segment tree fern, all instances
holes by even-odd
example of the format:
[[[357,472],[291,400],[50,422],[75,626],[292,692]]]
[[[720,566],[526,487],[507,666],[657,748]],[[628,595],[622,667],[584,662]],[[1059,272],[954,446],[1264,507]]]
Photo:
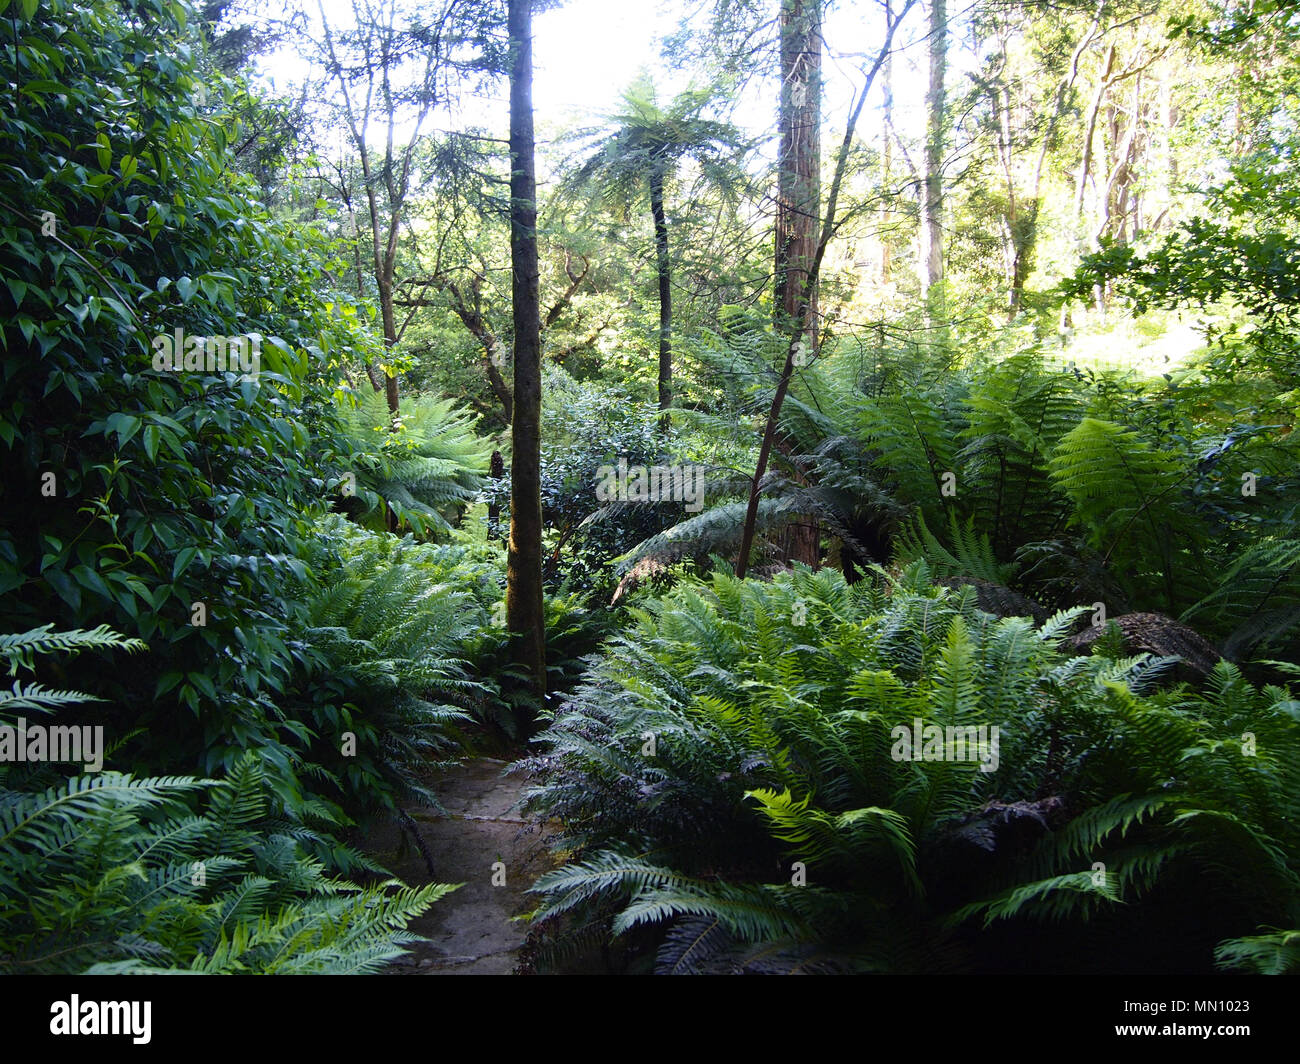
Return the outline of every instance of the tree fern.
[[[1228,940],[1218,945],[1215,951],[1216,962],[1224,969],[1246,971],[1256,974],[1273,975],[1293,972],[1300,968],[1300,931],[1277,931],[1271,933]]]
[[[1264,652],[1288,645],[1287,638],[1300,624],[1300,539],[1266,539],[1250,546],[1223,572],[1214,590],[1186,610],[1181,619],[1189,623],[1204,623],[1227,634],[1221,645],[1228,658],[1239,659],[1256,651]]]
[[[1196,568],[1193,560],[1181,554],[1177,544],[1205,536],[1188,513],[1176,505],[1186,473],[1175,458],[1150,448],[1135,432],[1098,419],[1084,418],[1059,441],[1050,463],[1052,481],[1074,506],[1070,520],[1084,531],[1090,545],[1102,553],[1102,563],[1120,572],[1131,572],[1130,582],[1150,595],[1159,596],[1168,610],[1176,607],[1179,594],[1175,587],[1186,584],[1187,574]]]
[[[1023,353],[998,362],[973,380],[963,403],[969,421],[961,436],[965,442],[960,453],[962,493],[972,516],[978,512],[981,527],[1002,558],[1008,558],[1021,542],[1050,537],[1064,515],[1062,506],[1054,505],[1047,462],[1062,438],[1076,426],[1084,410],[1076,380],[1066,373],[1049,371],[1036,353]]]

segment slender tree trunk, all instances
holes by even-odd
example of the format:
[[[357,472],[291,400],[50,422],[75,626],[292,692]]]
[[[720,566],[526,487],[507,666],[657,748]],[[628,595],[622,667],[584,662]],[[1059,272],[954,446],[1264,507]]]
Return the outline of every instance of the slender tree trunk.
[[[500,510],[499,497],[494,494],[488,507],[487,516],[487,541],[492,542],[500,539]],[[490,477],[494,482],[502,479],[505,473],[503,456],[499,450],[494,449],[490,459]]]
[[[892,55],[886,58],[882,71],[883,77],[882,122],[883,127],[882,146],[882,185],[885,190],[892,188],[893,172],[893,66]],[[888,285],[892,279],[893,246],[890,231],[882,233],[880,279],[882,285]],[[893,30],[894,19],[892,0],[885,0],[884,10],[887,33]],[[886,213],[892,215],[892,210]]]
[[[775,239],[775,310],[779,331],[784,332],[797,313],[816,247],[820,217],[820,149],[822,34],[821,26],[822,0],[781,0],[780,20],[781,86],[777,208]],[[804,335],[810,352],[815,352],[818,337],[817,292],[814,284]]]
[[[1036,186],[1023,204],[1018,197],[1013,161],[1017,136],[1012,121],[1013,103],[1008,85],[999,77],[998,82],[990,88],[990,103],[998,128],[998,152],[1006,193],[1006,207],[1002,216],[1004,268],[1007,291],[1007,320],[1014,320],[1022,305],[1023,286],[1035,237],[1038,204]]]
[[[1082,142],[1080,167],[1076,184],[1075,211],[1078,243],[1081,250],[1087,248],[1086,235],[1083,230],[1083,223],[1086,188],[1091,174],[1095,133],[1101,107],[1109,87],[1116,56],[1116,50],[1113,44],[1107,49],[1097,87],[1089,111]]]
[[[1085,198],[1092,165],[1094,140],[1101,107],[1109,88],[1116,57],[1116,48],[1112,43],[1107,49],[1103,60],[1098,82],[1089,110],[1081,147],[1081,156],[1076,185],[1074,210],[1076,243],[1081,254],[1087,250],[1087,238],[1084,228]],[[1060,323],[1062,330],[1069,324],[1070,306],[1068,301],[1062,303]],[[1100,304],[1100,292],[1096,297]]]
[[[1105,192],[1102,198],[1102,220],[1095,238],[1099,244],[1103,236],[1117,238],[1120,244],[1128,243],[1127,223],[1129,211],[1129,199],[1138,153],[1138,139],[1142,129],[1141,94],[1142,76],[1139,72],[1135,77],[1127,128],[1121,141],[1119,137],[1119,115],[1112,122],[1114,153],[1107,178]]]
[[[386,353],[391,356],[397,341],[396,315],[394,306],[391,275],[381,273],[378,279],[378,290]],[[390,414],[397,415],[399,408],[399,397],[396,373],[390,372],[385,375],[385,386],[387,403]]]
[[[512,436],[511,528],[509,537],[506,606],[507,624],[512,636],[513,659],[530,678],[539,709],[545,694],[545,631],[542,580],[542,513],[540,489],[540,419],[541,411],[539,266],[536,233],[536,196],[532,94],[532,0],[508,0],[510,101],[512,299],[514,334],[514,374]]]
[[[945,86],[947,39],[948,34],[946,0],[931,0],[928,50],[929,80],[925,101],[926,113],[926,132],[921,212],[921,234],[922,282],[929,318],[932,323],[941,321],[946,315],[943,287],[945,272],[943,241],[943,215],[944,201],[942,168],[945,144],[945,121],[946,103]]]
[[[513,419],[513,398],[499,369],[504,363],[505,346],[489,326],[481,311],[481,298],[478,278],[470,284],[468,301],[455,282],[447,281],[443,287],[451,295],[453,309],[470,333],[479,343],[482,349],[485,369],[490,388],[502,406],[505,421],[508,425]]]
[[[669,256],[668,233],[664,201],[664,175],[662,163],[656,162],[651,168],[649,178],[651,211],[653,215],[659,292],[659,352],[658,385],[659,407],[663,412],[660,423],[661,432],[668,433],[671,423],[672,377],[671,330],[672,315],[671,264]]]
[[[1151,226],[1154,233],[1159,231],[1161,222],[1172,205],[1179,178],[1178,155],[1173,145],[1174,132],[1179,123],[1180,113],[1174,100],[1171,83],[1172,79],[1167,77],[1162,85],[1162,118],[1163,140],[1165,151],[1165,163],[1163,167],[1164,181],[1162,201],[1163,209]]]

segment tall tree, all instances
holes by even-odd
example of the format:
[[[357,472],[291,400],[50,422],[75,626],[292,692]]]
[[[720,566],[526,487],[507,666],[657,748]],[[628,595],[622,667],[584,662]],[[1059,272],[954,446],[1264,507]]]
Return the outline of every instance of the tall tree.
[[[780,0],[779,27],[780,92],[773,306],[778,330],[784,332],[799,313],[800,304],[808,287],[803,336],[807,352],[816,352],[819,337],[817,284],[808,285],[812,260],[816,254],[820,224],[820,153],[822,37],[822,0]],[[803,515],[788,526],[782,552],[788,559],[818,567],[820,530],[814,517]],[[790,449],[785,439],[778,438],[775,445],[786,454]]]
[[[541,386],[541,325],[538,258],[534,123],[532,105],[532,0],[509,0],[507,21],[509,41],[511,192],[510,212],[514,354],[511,491],[511,519],[507,563],[506,619],[513,638],[513,659],[529,677],[540,708],[546,690],[545,631],[542,578],[542,519],[540,457]]]
[[[891,55],[886,58],[883,70],[881,161],[882,184],[887,189],[893,184],[893,143],[894,139],[893,116],[894,107],[893,92],[893,61]],[[890,233],[884,232],[881,237],[881,248],[880,279],[882,285],[889,285],[892,280],[892,267],[893,245]],[[891,30],[895,20],[891,0],[884,0],[884,14],[887,33]]]
[[[840,223],[836,218],[837,204],[858,121],[874,80],[891,51],[894,32],[916,0],[905,0],[897,18],[887,26],[883,43],[866,75],[864,85],[852,108],[837,158],[818,239],[804,278],[797,309],[788,326],[786,356],[767,417],[754,475],[752,479],[735,572],[737,577],[745,577],[756,531],[760,493],[772,450],[777,440],[782,408],[796,363],[801,364],[812,301],[827,248]]]
[[[512,312],[508,203],[483,186],[509,182],[486,168],[498,159],[484,151],[469,167],[454,160],[442,167],[434,195],[419,205],[418,230],[410,238],[412,257],[424,272],[400,279],[397,306],[451,311],[475,340],[489,390],[500,407],[499,416],[507,426],[513,418],[512,386],[509,380],[513,340],[508,319]],[[587,280],[591,265],[583,254],[569,250],[554,224],[542,223],[543,230],[550,232],[556,253],[549,256],[539,247],[541,291],[563,285],[543,317],[543,348],[549,331],[567,315],[575,295]],[[460,140],[496,144],[496,139],[476,134]],[[504,154],[509,166],[508,139],[500,141],[508,149]],[[564,349],[550,354],[554,358],[563,357]]]
[[[328,80],[338,91],[337,112],[361,171],[362,212],[357,211],[344,160],[335,159],[336,182],[324,177],[344,201],[352,227],[369,241],[369,271],[375,284],[386,348],[392,354],[406,326],[399,323],[394,300],[399,240],[408,204],[423,179],[415,165],[422,129],[434,107],[448,96],[445,86],[451,37],[449,23],[457,13],[458,0],[445,0],[421,14],[408,13],[400,0],[382,0],[376,4],[353,0],[353,29],[339,30],[331,25],[322,0],[317,0],[322,36],[319,45]],[[390,367],[383,383],[390,413],[398,413],[397,372]],[[372,365],[365,368],[377,391],[382,385]],[[371,143],[378,128],[384,136],[382,149]]]
[[[928,86],[925,98],[926,123],[921,204],[921,275],[929,319],[932,323],[945,317],[943,286],[945,272],[943,238],[943,167],[945,144],[946,112],[945,82],[947,59],[948,22],[946,0],[930,0],[928,51]]]
[[[995,45],[985,73],[974,75],[977,86],[987,100],[992,143],[1003,188],[1001,227],[1008,316],[1013,319],[1021,309],[1025,282],[1033,267],[1049,154],[1056,149],[1060,124],[1072,102],[1083,59],[1093,44],[1108,33],[1104,21],[1111,0],[1098,0],[1089,21],[1071,20],[1054,11],[1044,18],[1029,11],[989,5],[976,31]],[[1016,58],[1028,50],[1024,45],[1035,36],[1047,38],[1035,48],[1032,67],[1022,59],[1017,65]]]
[[[781,83],[777,169],[777,215],[775,232],[774,309],[782,332],[797,313],[817,246],[820,215],[820,153],[822,34],[822,0],[780,0],[780,69]],[[815,283],[809,295],[810,303],[806,326],[806,341],[814,351],[817,343],[817,291]]]

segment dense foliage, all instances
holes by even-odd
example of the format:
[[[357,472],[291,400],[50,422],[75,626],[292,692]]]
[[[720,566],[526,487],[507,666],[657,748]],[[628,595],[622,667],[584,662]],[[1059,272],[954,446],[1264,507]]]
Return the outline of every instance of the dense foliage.
[[[568,921],[560,941],[578,941],[592,921],[618,935],[651,928],[658,932],[657,971],[1193,970],[1210,968],[1215,947],[1226,964],[1267,964],[1265,945],[1240,942],[1260,925],[1292,926],[1300,900],[1295,830],[1300,704],[1284,686],[1254,688],[1229,663],[1219,665],[1202,691],[1154,686],[1172,661],[1101,648],[1090,657],[1065,657],[1058,648],[1078,611],[1057,614],[1038,628],[1027,618],[997,618],[976,608],[974,589],[935,589],[921,564],[894,578],[848,584],[837,573],[800,570],[764,585],[720,575],[679,588],[642,612],[628,632],[611,642],[578,692],[550,724],[535,806],[562,824],[572,859],[538,881],[539,918]],[[964,729],[967,757],[944,757],[944,743],[900,747],[899,733],[932,727]]]
[[[51,779],[48,766],[0,764],[0,944],[0,970],[7,974],[159,972],[344,974],[377,971],[412,939],[401,928],[454,887],[436,884],[413,889],[387,878],[365,888],[327,876],[324,864],[313,858],[307,844],[323,845],[329,838],[302,821],[272,815],[258,755],[250,751],[224,781],[183,776],[139,777],[112,771]],[[48,627],[0,639],[0,652],[13,673],[30,672],[41,655],[105,648],[143,649],[143,645],[106,630],[53,632]],[[22,713],[59,714],[92,696],[19,682],[0,699],[0,720],[6,728],[23,727]],[[351,862],[375,873],[381,869],[354,852]],[[318,814],[311,819],[332,828],[336,824]]]
[[[413,943],[409,923],[450,892],[414,818],[443,815],[438,785],[478,754],[515,760],[556,860],[539,881],[523,969],[688,972],[1294,971],[1300,961],[1300,699],[1300,287],[1298,5],[1289,1],[1142,7],[1129,3],[834,4],[805,0],[680,5],[661,57],[691,83],[635,69],[573,119],[540,114],[530,142],[522,68],[506,17],[535,10],[539,58],[557,5],[516,0],[382,0],[273,13],[220,0],[0,0],[0,657],[14,684],[0,695],[0,972],[377,972]],[[372,840],[388,827],[424,851],[428,882],[399,884]],[[95,756],[16,755],[47,724],[63,737],[102,735]],[[839,96],[831,67],[853,79],[856,109]]]

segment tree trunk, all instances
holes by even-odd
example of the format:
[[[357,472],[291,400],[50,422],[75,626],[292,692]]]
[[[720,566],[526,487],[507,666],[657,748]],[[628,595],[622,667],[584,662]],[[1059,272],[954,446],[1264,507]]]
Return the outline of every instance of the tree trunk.
[[[891,49],[894,29],[910,9],[915,0],[906,0],[894,25],[887,28],[885,40],[867,76],[865,84],[852,109],[837,158],[818,241],[805,277],[797,311],[789,325],[787,350],[783,367],[767,418],[755,472],[752,479],[735,571],[737,578],[743,578],[747,571],[755,534],[761,484],[767,469],[772,447],[777,435],[781,410],[811,313],[812,295],[815,290],[827,247],[835,231],[835,214],[839,193],[858,121],[874,80]]]
[[[946,315],[943,287],[945,275],[943,243],[943,179],[942,170],[945,141],[945,122],[946,100],[945,91],[947,27],[946,0],[931,0],[928,50],[929,68],[929,83],[925,99],[926,115],[926,131],[921,212],[921,232],[922,286],[931,323],[942,320]]]
[[[500,538],[500,511],[499,496],[494,494],[488,507],[487,516],[487,540],[492,543]],[[490,478],[494,481],[499,481],[503,478],[505,473],[503,456],[499,450],[493,449],[490,461]]]
[[[664,173],[662,163],[656,162],[651,169],[649,177],[651,211],[653,215],[659,292],[659,353],[658,386],[659,406],[662,413],[660,428],[666,435],[671,423],[672,377],[671,332],[672,313],[671,290],[671,264],[669,256],[668,233],[664,201]]]
[[[817,245],[820,210],[820,146],[822,46],[821,25],[821,0],[781,0],[780,27],[781,91],[779,125],[777,215],[775,235],[775,278],[774,307],[779,331],[784,332],[796,316]],[[817,292],[814,284],[804,336],[810,352],[815,352],[818,337]]]
[[[378,287],[382,324],[383,328],[386,354],[391,355],[397,342],[396,321],[391,279],[380,275]],[[385,385],[388,409],[391,415],[397,415],[399,408],[399,399],[396,373],[391,371],[386,374]]]
[[[1075,212],[1078,244],[1081,251],[1087,247],[1083,224],[1086,187],[1091,174],[1095,133],[1101,107],[1111,83],[1111,78],[1117,51],[1112,43],[1108,48],[1104,58],[1097,88],[1090,107],[1082,141],[1080,166],[1076,183]]]
[[[507,624],[512,636],[512,659],[529,677],[540,709],[545,693],[545,630],[542,582],[542,514],[540,490],[541,332],[538,255],[536,233],[536,195],[532,98],[532,0],[508,0],[510,100],[512,305],[514,332],[514,384],[513,388],[511,518],[508,552],[506,608]]]
[[[818,242],[820,215],[820,148],[822,47],[821,20],[823,0],[782,0],[780,22],[782,92],[780,97],[778,173],[778,209],[775,234],[774,309],[778,330],[784,334],[798,315]],[[785,561],[798,561],[818,567],[820,533],[815,519],[804,515],[787,526],[781,553]],[[817,287],[815,280],[808,294],[809,305],[804,322],[805,358],[815,354],[818,346]]]
[[[893,65],[891,56],[886,58],[883,71],[882,129],[882,186],[887,191],[892,188],[893,173]],[[891,233],[886,227],[881,238],[880,284],[889,285],[892,279],[892,265],[893,249]],[[892,0],[885,0],[884,11],[887,32],[891,31],[894,23]],[[886,211],[888,216],[893,211]]]
[[[453,309],[464,325],[479,343],[483,353],[485,369],[490,388],[502,406],[505,423],[511,423],[513,416],[513,398],[499,369],[504,363],[504,345],[488,325],[481,311],[480,281],[477,277],[471,282],[468,301],[457,285],[449,280],[442,285],[451,296]]]

